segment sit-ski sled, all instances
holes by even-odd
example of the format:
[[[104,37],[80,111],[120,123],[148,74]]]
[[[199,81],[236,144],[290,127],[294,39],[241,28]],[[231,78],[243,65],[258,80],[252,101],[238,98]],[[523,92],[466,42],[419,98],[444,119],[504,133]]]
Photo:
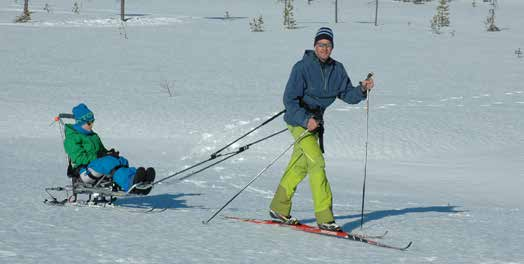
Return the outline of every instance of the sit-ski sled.
[[[84,183],[80,178],[78,170],[73,170],[69,157],[67,157],[68,164],[67,175],[71,180],[71,184],[63,186],[45,188],[46,193],[49,195],[49,198],[44,200],[44,204],[58,206],[64,206],[68,205],[79,206],[87,206],[104,207],[108,206],[115,207],[113,203],[118,198],[143,196],[142,191],[152,188],[152,184],[140,183],[134,184],[127,192],[122,190],[117,184],[113,182],[111,175],[104,175],[96,182],[92,184]],[[63,141],[64,137],[63,131],[64,127],[64,123],[63,119],[74,119],[73,114],[61,113],[53,121],[59,123],[60,131]],[[151,211],[156,208],[140,208]],[[59,198],[58,193],[66,193]]]
[[[44,203],[50,205],[81,205],[104,206],[114,206],[113,203],[118,198],[129,197],[146,196],[142,194],[133,193],[134,190],[142,191],[151,188],[151,185],[142,183],[133,185],[130,190],[126,192],[120,189],[112,180],[105,176],[100,181],[95,184],[87,184],[82,182],[78,177],[71,177],[72,182],[71,184],[63,186],[45,188],[46,193],[49,195],[49,198],[44,200]],[[66,193],[61,199],[57,197],[57,193]]]

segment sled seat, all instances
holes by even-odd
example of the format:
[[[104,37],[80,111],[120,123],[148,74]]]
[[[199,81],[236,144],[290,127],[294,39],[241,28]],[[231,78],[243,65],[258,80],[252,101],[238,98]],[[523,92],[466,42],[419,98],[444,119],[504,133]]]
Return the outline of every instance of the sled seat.
[[[80,170],[86,167],[88,165],[83,165],[76,167],[78,168],[73,169],[71,161],[71,157],[67,156],[68,163],[67,172],[68,173],[66,173],[69,178],[73,179],[73,184],[75,180],[76,179],[80,180]],[[74,116],[73,114],[65,113],[60,113],[55,117],[55,121],[59,122],[61,126],[61,130],[63,130],[64,119],[67,119],[74,120]],[[62,133],[63,139],[64,140],[66,139]]]

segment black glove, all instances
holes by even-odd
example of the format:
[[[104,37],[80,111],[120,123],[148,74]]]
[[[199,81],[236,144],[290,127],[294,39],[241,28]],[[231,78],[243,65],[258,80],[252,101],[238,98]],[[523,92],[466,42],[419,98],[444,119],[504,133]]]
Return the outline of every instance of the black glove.
[[[113,148],[107,151],[101,150],[98,151],[97,156],[99,158],[107,156],[112,156],[116,158],[119,158],[119,152]]]
[[[106,156],[106,151],[105,151],[102,149],[100,149],[97,153],[97,158],[100,158]]]
[[[116,157],[114,158],[119,158],[119,151],[117,151],[113,148],[111,148],[111,149],[107,151],[106,155]]]

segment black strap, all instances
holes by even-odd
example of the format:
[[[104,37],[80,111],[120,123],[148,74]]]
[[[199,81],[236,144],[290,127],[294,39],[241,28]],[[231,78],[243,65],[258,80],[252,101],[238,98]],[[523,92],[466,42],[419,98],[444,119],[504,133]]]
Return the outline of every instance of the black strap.
[[[319,141],[319,145],[322,153],[324,153],[325,152],[324,147],[324,137],[323,139],[324,133],[324,125],[322,111],[320,107],[314,108],[313,108],[306,104],[303,100],[303,98],[299,98],[299,105],[307,111],[313,114],[313,118],[318,122],[318,126],[316,130],[314,132],[318,133]]]
[[[87,169],[87,165],[80,165],[73,169],[72,163],[70,159],[68,159],[68,165],[67,172],[67,176],[71,178],[78,178],[80,175],[80,171],[84,168],[85,168]]]
[[[324,127],[323,122],[321,122],[316,130],[318,134],[319,139],[319,143],[320,147],[322,153],[325,153],[324,146]]]
[[[129,166],[119,165],[117,166],[115,166],[110,172],[108,176],[112,179],[113,176],[116,171],[121,168],[126,168]]]
[[[70,160],[69,163],[67,171],[67,175],[71,178],[76,178],[80,176],[80,171],[83,169],[87,170],[86,171],[86,176],[94,180],[99,180],[100,178],[93,175],[86,165],[81,165],[74,169],[72,169],[72,165]],[[107,176],[112,179],[113,176],[116,171],[121,168],[126,168],[129,166],[122,165],[118,165],[113,168]]]
[[[101,177],[102,176],[98,177],[94,176],[88,168],[86,168],[86,175],[90,178],[96,181],[98,181]]]
[[[68,159],[67,175],[67,176],[71,178],[75,178],[76,177],[75,172],[75,170],[73,170],[72,165],[70,159]]]

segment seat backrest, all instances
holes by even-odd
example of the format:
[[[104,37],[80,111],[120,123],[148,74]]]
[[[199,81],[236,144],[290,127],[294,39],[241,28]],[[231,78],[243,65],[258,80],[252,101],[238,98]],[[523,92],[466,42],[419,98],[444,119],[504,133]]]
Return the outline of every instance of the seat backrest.
[[[80,176],[79,172],[81,167],[82,166],[80,166],[75,169],[73,169],[70,158],[68,158],[67,176],[70,178],[79,178]]]
[[[56,116],[54,120],[59,123],[60,128],[60,132],[62,136],[62,140],[65,140],[64,127],[64,123],[65,125],[64,119],[70,119],[74,120],[74,116],[73,114],[65,113],[60,113]],[[66,154],[68,163],[67,172],[67,176],[70,178],[78,178],[79,176],[79,172],[80,168],[74,169],[73,169],[70,157]]]

